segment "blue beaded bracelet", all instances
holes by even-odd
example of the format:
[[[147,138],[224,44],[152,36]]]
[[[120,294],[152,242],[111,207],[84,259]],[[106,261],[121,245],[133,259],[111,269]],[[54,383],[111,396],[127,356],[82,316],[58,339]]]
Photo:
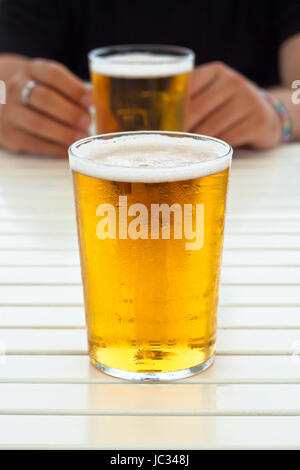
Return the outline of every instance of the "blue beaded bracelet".
[[[281,119],[282,123],[282,142],[284,143],[288,142],[292,140],[292,127],[290,118],[284,106],[281,102],[265,89],[261,89],[260,91],[262,95],[274,108],[278,113]]]

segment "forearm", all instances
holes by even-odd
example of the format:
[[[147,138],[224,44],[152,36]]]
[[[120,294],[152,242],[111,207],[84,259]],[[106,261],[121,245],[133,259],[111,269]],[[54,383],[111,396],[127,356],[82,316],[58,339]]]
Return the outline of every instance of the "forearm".
[[[29,60],[27,57],[19,55],[13,54],[0,54],[0,80],[1,80],[5,81],[10,79],[12,75],[14,75],[20,68],[23,65]]]
[[[288,88],[283,86],[281,87],[271,88],[268,90],[274,97],[278,98],[285,107],[288,113],[291,120],[293,141],[300,141],[300,104],[293,103],[292,96],[295,91],[291,88]]]

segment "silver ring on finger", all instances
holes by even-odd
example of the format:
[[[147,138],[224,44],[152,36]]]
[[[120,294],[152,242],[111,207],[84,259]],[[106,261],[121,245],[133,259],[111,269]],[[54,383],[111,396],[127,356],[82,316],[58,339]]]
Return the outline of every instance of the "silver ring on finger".
[[[36,81],[32,80],[31,80],[26,83],[21,92],[21,99],[24,105],[29,106],[30,106],[30,97],[33,90],[35,88],[39,85],[38,84]]]

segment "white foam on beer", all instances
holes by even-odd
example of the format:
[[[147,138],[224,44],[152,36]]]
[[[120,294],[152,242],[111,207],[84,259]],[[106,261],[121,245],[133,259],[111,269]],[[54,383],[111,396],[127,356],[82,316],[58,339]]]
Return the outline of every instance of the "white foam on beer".
[[[98,56],[91,56],[91,68],[92,72],[102,75],[124,78],[140,78],[173,76],[174,75],[188,73],[193,69],[194,63],[194,57],[192,56],[180,57],[172,55],[158,54],[144,53],[130,53],[118,54],[106,57]]]
[[[107,180],[127,182],[141,182],[150,183],[189,180],[221,172],[230,166],[231,158],[231,148],[221,141],[200,140],[190,137],[172,137],[165,135],[148,133],[142,134],[125,135],[108,139],[95,139],[73,145],[69,153],[70,165],[73,170],[85,175]]]

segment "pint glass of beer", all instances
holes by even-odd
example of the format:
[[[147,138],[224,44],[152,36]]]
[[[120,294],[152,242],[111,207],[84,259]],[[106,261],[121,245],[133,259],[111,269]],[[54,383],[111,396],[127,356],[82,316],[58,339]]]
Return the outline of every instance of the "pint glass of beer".
[[[96,136],[76,142],[70,147],[69,154],[74,183],[89,349],[92,362],[97,368],[113,376],[136,381],[151,381],[179,379],[201,372],[213,362],[215,354],[218,297],[228,179],[232,153],[230,146],[219,140],[193,134],[157,132],[131,132]]]
[[[94,93],[97,125],[97,132],[102,133],[122,131],[154,130],[175,131],[184,131],[184,121],[187,95],[190,76],[194,65],[194,54],[191,50],[173,46],[137,45],[135,46],[117,46],[93,50],[89,55],[89,61]]]

